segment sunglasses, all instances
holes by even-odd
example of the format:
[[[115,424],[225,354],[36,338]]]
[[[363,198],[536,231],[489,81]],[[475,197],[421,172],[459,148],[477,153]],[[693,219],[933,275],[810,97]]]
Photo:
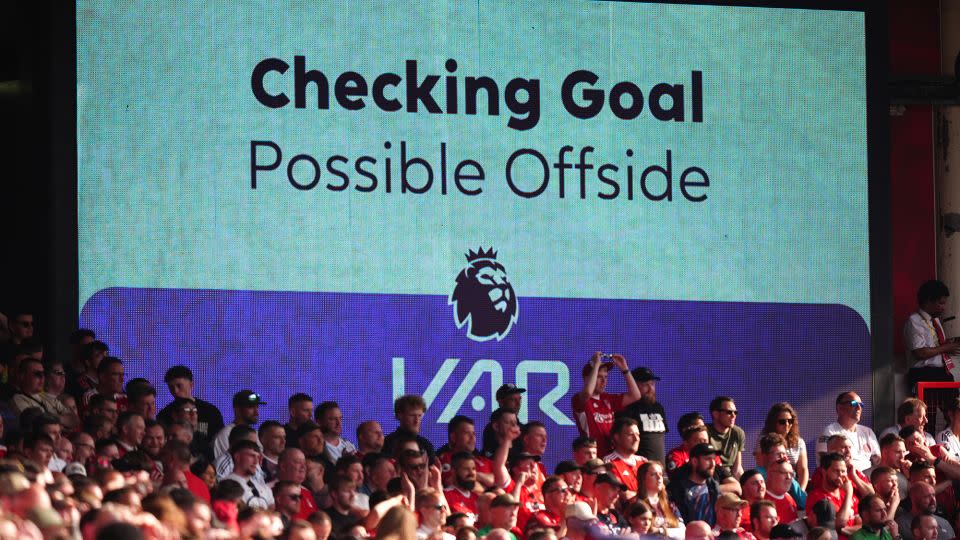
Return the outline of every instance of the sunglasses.
[[[739,413],[738,412],[737,410],[727,409],[720,409],[722,410],[717,411],[730,416],[735,416]]]
[[[862,401],[852,400],[849,403],[850,406],[854,408],[862,408],[864,404]]]
[[[186,407],[181,409],[182,412],[190,414],[195,413],[199,412],[197,408],[190,407]]]
[[[788,419],[778,419],[777,421],[779,425],[791,425],[794,423],[794,419],[790,418]]]

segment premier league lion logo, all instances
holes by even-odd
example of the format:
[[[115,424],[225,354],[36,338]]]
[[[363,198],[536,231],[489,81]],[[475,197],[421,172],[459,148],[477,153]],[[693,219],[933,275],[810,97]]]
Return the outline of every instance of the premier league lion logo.
[[[485,341],[495,338],[500,341],[508,334],[518,315],[518,306],[516,296],[502,264],[496,260],[497,253],[491,248],[485,251],[481,247],[475,252],[471,249],[466,255],[468,263],[456,277],[456,286],[447,304],[454,305],[454,315],[458,329],[467,324],[467,336],[476,341]]]

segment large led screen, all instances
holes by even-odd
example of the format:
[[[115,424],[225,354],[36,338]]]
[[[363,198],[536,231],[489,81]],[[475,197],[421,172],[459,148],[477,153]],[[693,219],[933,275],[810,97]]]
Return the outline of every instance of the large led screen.
[[[508,382],[528,388],[520,416],[549,426],[548,466],[567,456],[576,433],[570,399],[582,387],[581,370],[593,351],[622,352],[632,367],[648,366],[661,378],[657,395],[668,411],[668,447],[678,442],[674,425],[681,413],[706,410],[716,394],[736,399],[751,450],[770,404],[787,400],[797,407],[807,443],[833,418],[833,399],[840,390],[857,389],[871,411],[865,42],[863,12],[597,1],[444,1],[176,2],[168,4],[82,0],[77,3],[77,106],[80,320],[126,362],[127,379],[142,375],[158,385],[160,406],[170,400],[161,380],[170,365],[186,364],[195,372],[198,395],[217,404],[230,421],[232,393],[246,387],[265,395],[261,419],[287,420],[286,398],[297,391],[341,404],[348,438],[361,420],[379,419],[387,433],[396,427],[391,401],[404,393],[421,394],[429,405],[423,430],[436,446],[446,442],[446,422],[459,413],[486,424],[498,385]],[[609,388],[622,392],[624,380],[614,372]]]

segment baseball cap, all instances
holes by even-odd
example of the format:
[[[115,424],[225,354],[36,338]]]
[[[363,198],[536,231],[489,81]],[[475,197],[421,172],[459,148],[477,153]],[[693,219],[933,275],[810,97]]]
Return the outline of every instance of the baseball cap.
[[[507,493],[499,495],[492,500],[490,504],[491,508],[493,507],[510,506],[518,506],[521,504],[516,501],[512,495]]]
[[[647,382],[653,380],[659,381],[661,378],[656,376],[649,368],[645,367],[640,367],[633,369],[631,373],[634,379],[638,382]]]
[[[570,472],[582,470],[580,466],[576,465],[575,461],[568,460],[566,461],[562,461],[555,466],[554,474],[558,475]]]
[[[524,451],[520,451],[516,452],[511,452],[510,454],[509,461],[511,465],[525,459],[532,459],[537,462],[541,461],[541,456],[537,455]]]
[[[619,479],[609,473],[602,473],[597,476],[595,480],[595,484],[599,484],[604,483],[611,485],[625,491],[626,487]]]
[[[589,521],[597,519],[589,504],[583,501],[578,501],[567,505],[564,510],[564,518],[572,518],[583,521]]]
[[[708,455],[715,455],[719,453],[717,449],[708,443],[700,443],[693,447],[690,452],[690,457],[700,457]]]
[[[746,506],[750,503],[741,499],[733,493],[724,493],[719,496],[716,503],[718,507],[730,509],[735,508],[741,508]]]
[[[794,529],[790,525],[784,524],[778,524],[772,528],[769,537],[772,540],[780,538],[788,539],[791,538],[802,538],[804,535]]]
[[[601,459],[595,458],[588,461],[583,465],[582,470],[586,472],[590,472],[598,468],[602,468],[609,471],[609,465]]]
[[[86,469],[84,465],[78,462],[72,462],[65,466],[63,473],[68,476],[75,475],[79,475],[86,476],[87,474]]]
[[[503,399],[505,397],[512,394],[521,394],[526,392],[526,388],[521,388],[513,384],[502,384],[496,392],[495,396],[497,400]]]
[[[261,396],[251,390],[242,390],[233,395],[233,406],[251,406],[264,405],[267,404],[263,401]]]
[[[585,377],[590,373],[591,367],[591,363],[588,361],[585,365],[582,370],[582,376]],[[614,362],[605,362],[601,364],[600,369],[610,369],[614,366]]]

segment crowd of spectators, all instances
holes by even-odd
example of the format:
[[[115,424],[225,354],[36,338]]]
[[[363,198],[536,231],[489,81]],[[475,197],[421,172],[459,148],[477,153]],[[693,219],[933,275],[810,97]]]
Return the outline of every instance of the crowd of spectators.
[[[464,415],[449,421],[447,441],[429,440],[420,433],[427,406],[419,395],[406,395],[394,401],[397,430],[385,435],[378,419],[361,418],[355,434],[343,433],[343,412],[337,404],[299,392],[288,397],[288,418],[260,419],[261,395],[247,388],[234,393],[230,412],[201,399],[203,385],[185,365],[169,365],[163,381],[125,380],[123,362],[91,330],[79,329],[71,336],[72,356],[64,360],[45,356],[30,312],[15,312],[3,326],[4,379],[0,391],[3,445],[0,449],[0,538],[166,539],[245,538],[329,539],[392,538],[404,540],[601,538],[758,539],[946,540],[954,538],[959,516],[956,483],[960,478],[960,401],[946,399],[947,427],[931,435],[927,403],[909,397],[897,409],[897,424],[879,435],[860,423],[864,403],[855,391],[836,396],[836,422],[823,427],[811,457],[800,434],[800,416],[789,403],[776,403],[769,409],[760,440],[750,442],[737,424],[736,401],[720,395],[710,401],[707,416],[691,411],[675,420],[682,444],[669,450],[664,447],[668,421],[656,393],[658,377],[647,366],[630,369],[623,355],[595,353],[583,366],[582,384],[571,403],[579,432],[565,459],[549,471],[541,460],[551,439],[548,426],[535,420],[521,425],[517,418],[526,390],[507,383],[496,392],[497,408],[483,427]],[[626,392],[617,394],[606,391],[608,376],[624,377]],[[169,404],[157,411],[158,391],[169,392]],[[744,452],[751,452],[757,467],[744,471]]]

